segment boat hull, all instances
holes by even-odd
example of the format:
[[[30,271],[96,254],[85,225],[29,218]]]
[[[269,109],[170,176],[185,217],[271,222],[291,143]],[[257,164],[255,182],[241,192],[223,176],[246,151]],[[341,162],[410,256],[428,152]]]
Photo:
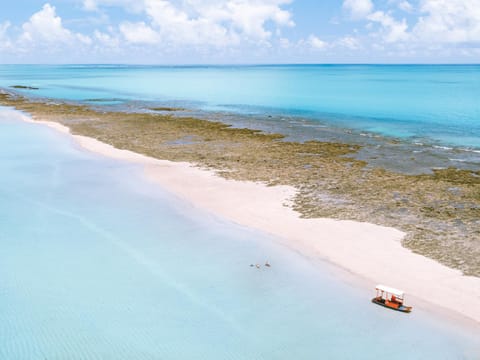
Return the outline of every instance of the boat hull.
[[[390,309],[393,310],[406,313],[410,313],[413,307],[396,304],[397,306],[389,302],[386,302],[382,299],[373,298],[372,301],[372,302],[376,304]]]

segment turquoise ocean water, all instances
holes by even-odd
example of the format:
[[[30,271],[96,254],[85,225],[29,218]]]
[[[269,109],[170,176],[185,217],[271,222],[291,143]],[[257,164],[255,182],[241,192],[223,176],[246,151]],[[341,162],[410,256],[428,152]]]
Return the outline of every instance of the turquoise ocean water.
[[[370,305],[371,290],[360,287],[351,276],[327,264],[312,262],[277,244],[274,238],[238,226],[194,208],[143,180],[141,168],[84,152],[68,138],[42,126],[20,122],[12,112],[0,112],[0,359],[223,359],[368,359],[382,357],[393,359],[477,359],[480,353],[480,340],[469,330],[440,320],[420,307],[407,316]],[[265,120],[287,129],[336,128],[399,137],[408,142],[428,142],[439,147],[461,148],[473,154],[479,147],[479,66],[415,67],[327,66],[177,67],[81,66],[1,66],[0,87],[15,85],[39,86],[39,90],[24,91],[30,95],[100,104],[126,109],[145,109],[154,104],[175,105],[250,121]],[[248,265],[267,260],[274,266],[257,270]]]
[[[288,65],[266,66],[158,66],[76,65],[60,66],[0,65],[0,86],[23,85],[38,86],[40,90],[28,92],[41,96],[82,101],[87,100],[103,100],[108,103],[135,101],[171,102],[208,110],[233,112],[252,115],[269,113],[304,117],[319,123],[434,144],[480,150],[480,65]]]
[[[287,65],[265,66],[138,66],[116,65],[0,65],[0,87],[6,89],[14,85],[38,86],[39,90],[17,90],[25,95],[86,103],[93,106],[122,111],[147,111],[154,106],[169,106],[187,108],[186,112],[177,115],[199,116],[240,126],[282,133],[295,141],[312,140],[358,143],[364,146],[356,157],[373,165],[408,173],[430,172],[432,168],[454,167],[480,171],[480,65]]]
[[[0,114],[0,359],[210,359],[366,359],[387,357],[391,359],[476,359],[480,353],[480,340],[467,330],[439,320],[421,308],[407,316],[370,304],[371,290],[359,287],[345,274],[327,264],[314,263],[277,244],[274,239],[197,210],[142,179],[142,170],[137,166],[100,157],[81,150],[69,138],[41,125],[20,122],[12,112]],[[268,259],[273,267],[257,269],[250,267],[251,263],[262,263]]]

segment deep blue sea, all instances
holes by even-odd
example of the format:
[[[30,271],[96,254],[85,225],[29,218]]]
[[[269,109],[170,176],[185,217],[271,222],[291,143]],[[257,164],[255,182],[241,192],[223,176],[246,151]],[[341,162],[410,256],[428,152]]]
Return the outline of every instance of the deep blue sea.
[[[42,125],[21,122],[15,112],[0,110],[0,360],[83,359],[180,359],[267,359],[473,359],[479,359],[480,339],[465,329],[441,319],[419,307],[409,316],[370,304],[372,289],[357,285],[352,276],[325,263],[315,263],[277,244],[274,238],[239,226],[196,209],[144,180],[139,166],[104,158],[83,151],[69,138]],[[273,267],[251,268],[250,263],[263,264],[267,259]]]

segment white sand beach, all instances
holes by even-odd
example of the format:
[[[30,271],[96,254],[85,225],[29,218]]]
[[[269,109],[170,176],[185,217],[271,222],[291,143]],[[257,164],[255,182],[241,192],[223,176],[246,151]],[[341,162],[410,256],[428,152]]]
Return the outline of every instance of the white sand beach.
[[[143,164],[147,178],[195,206],[242,225],[260,230],[275,236],[285,245],[314,260],[326,260],[351,272],[371,284],[372,291],[377,282],[403,289],[410,297],[406,300],[415,307],[415,301],[455,312],[480,324],[480,278],[465,276],[459,271],[446,267],[435,261],[412,252],[401,245],[401,240],[404,234],[397,229],[366,223],[328,219],[301,219],[299,214],[286,205],[295,193],[295,189],[284,186],[269,187],[262,184],[227,180],[187,163],[178,163],[150,158],[130,151],[120,150],[91,138],[76,135],[72,135],[76,142],[85,149],[115,159]],[[69,135],[69,129],[61,124],[45,121],[35,121],[25,115],[21,115],[23,120],[44,124]]]

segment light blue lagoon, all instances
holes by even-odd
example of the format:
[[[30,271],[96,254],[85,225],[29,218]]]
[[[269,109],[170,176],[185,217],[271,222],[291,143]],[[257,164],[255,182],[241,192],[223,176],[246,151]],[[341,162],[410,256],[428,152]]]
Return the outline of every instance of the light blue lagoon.
[[[477,359],[480,353],[479,340],[457,325],[445,323],[420,308],[408,315],[385,310],[370,303],[372,292],[357,285],[355,279],[328,264],[313,263],[279,244],[271,237],[236,225],[196,209],[143,179],[141,167],[90,154],[80,149],[69,138],[41,125],[22,123],[10,112],[0,114],[0,360],[87,359],[361,359],[383,358],[394,359]],[[273,267],[257,269],[248,265],[269,260]]]

